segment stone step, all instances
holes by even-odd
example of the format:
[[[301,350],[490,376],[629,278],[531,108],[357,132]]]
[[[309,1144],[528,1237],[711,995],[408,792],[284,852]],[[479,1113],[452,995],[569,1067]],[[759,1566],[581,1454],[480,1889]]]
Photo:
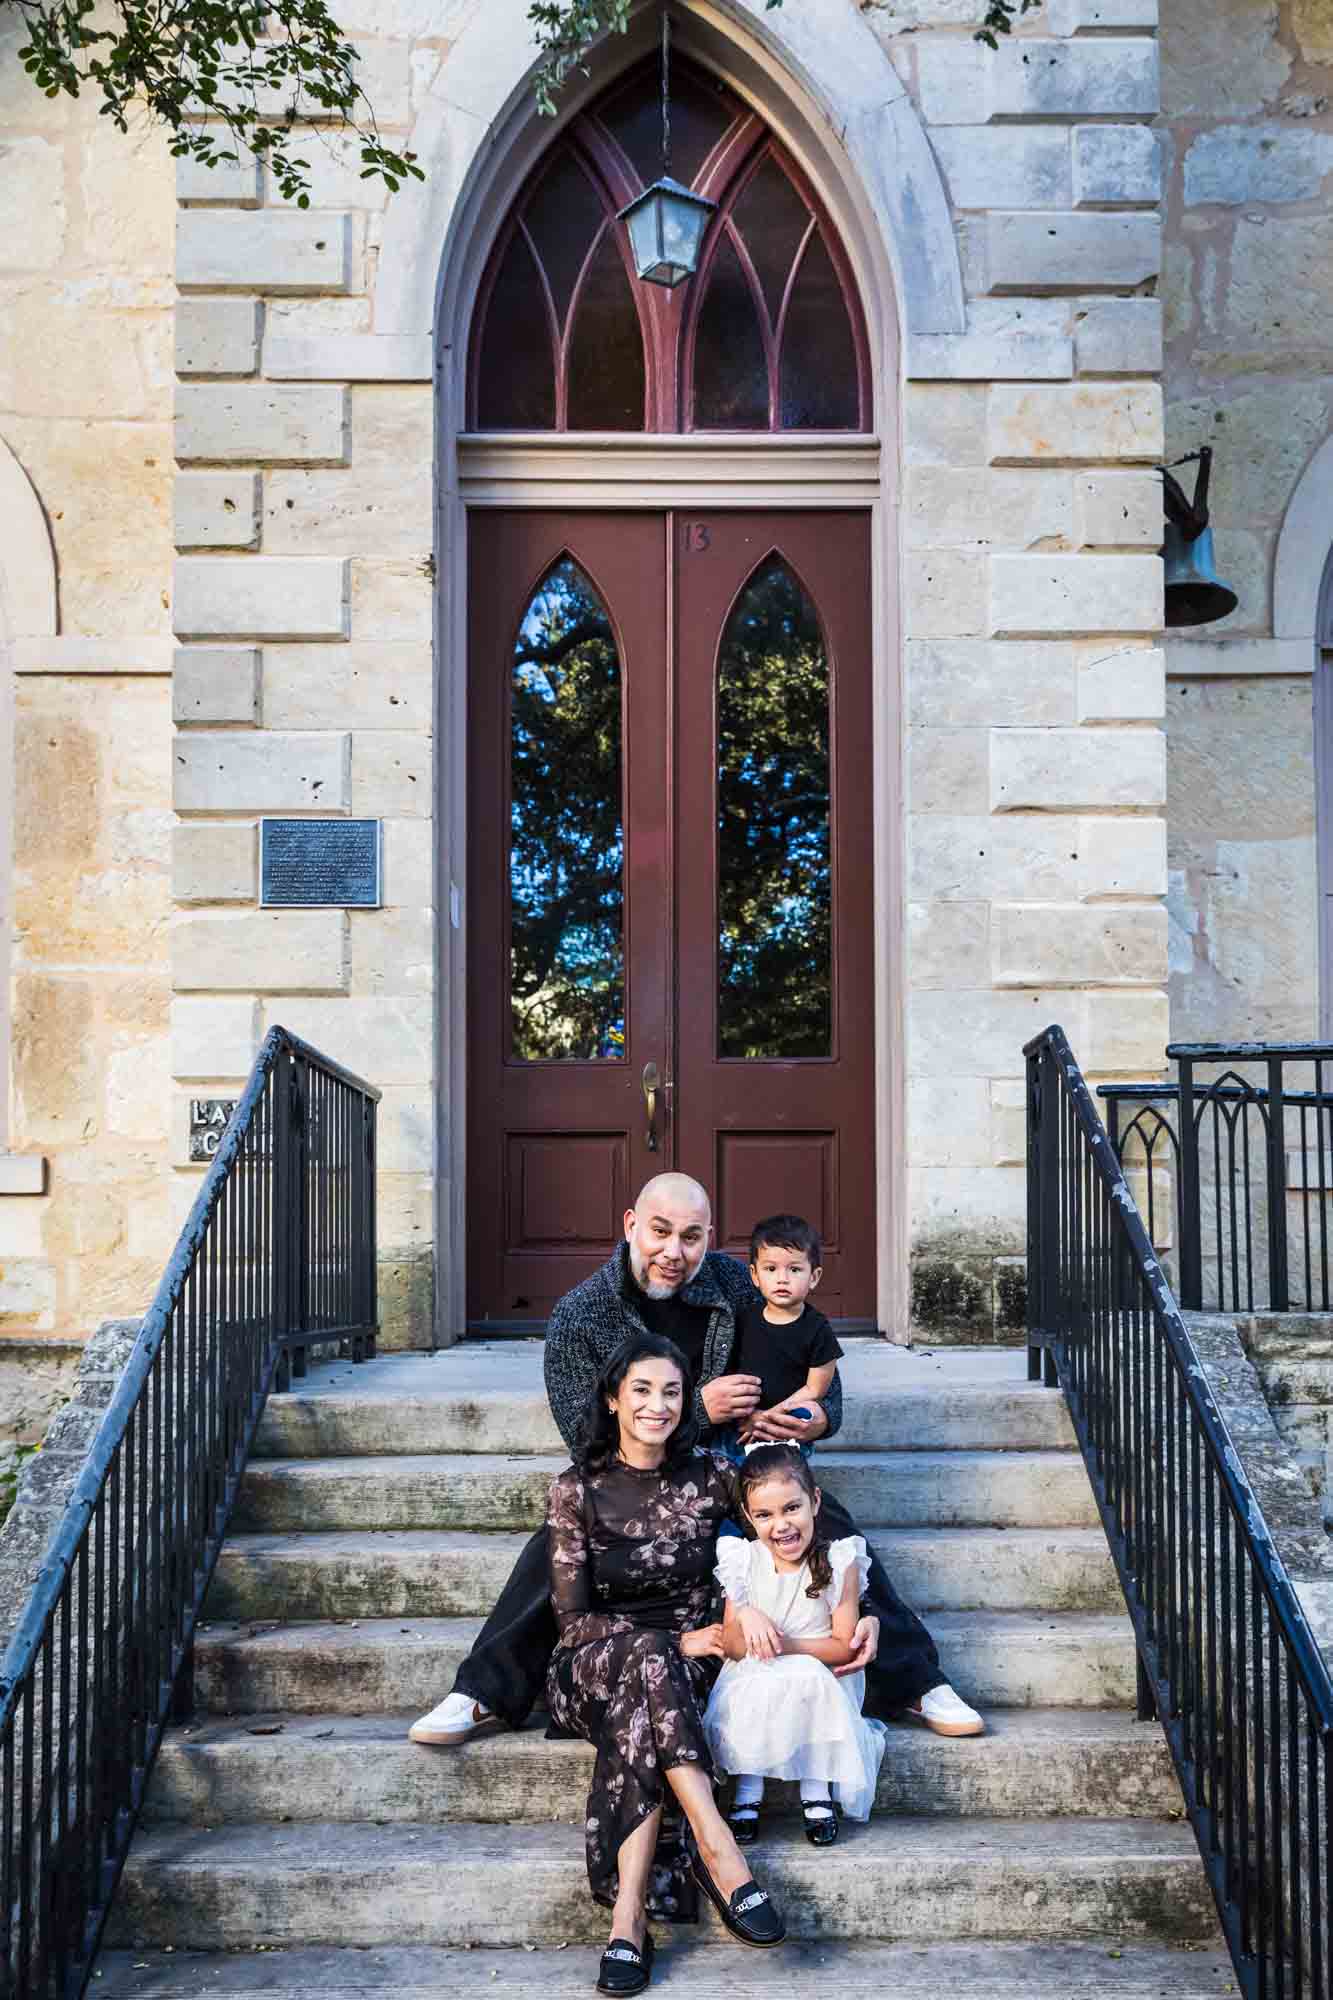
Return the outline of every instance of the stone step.
[[[380,1947],[389,1936],[399,1945],[591,1943],[605,1941],[607,1919],[588,1894],[580,1828],[458,1822],[444,1826],[341,1824],[146,1828],[134,1841],[111,1918],[108,1941],[220,1950],[303,1943]],[[1141,1941],[1216,1941],[1212,1903],[1191,1831],[1182,1823],[1145,1819],[966,1820],[895,1817],[845,1829],[837,1847],[815,1853],[795,1826],[776,1830],[765,1847],[760,1878],[781,1906],[794,1937],[826,1938],[1070,1940],[1110,1934]]]
[[[196,1639],[196,1696],[201,1709],[213,1713],[287,1712],[356,1714],[428,1709],[442,1698],[480,1629],[481,1620],[461,1618],[332,1622],[208,1624]],[[929,1620],[945,1672],[963,1694],[985,1707],[1125,1708],[1135,1703],[1136,1685],[1132,1631],[1127,1619],[1118,1615],[970,1612],[936,1612]]]
[[[657,1982],[671,1980],[677,1992],[714,2000],[724,1987],[729,2000],[807,2000],[826,1981],[838,1992],[924,2000],[955,1992],[973,2000],[1080,2000],[1211,2000],[1236,1991],[1230,1957],[1220,1946],[1178,1947],[1127,1943],[1117,1935],[1077,1942],[856,1943],[832,1939],[792,1940],[777,1954],[753,1953],[658,1927]],[[109,1950],[98,1958],[97,2000],[243,2000],[262,1994],[265,2000],[353,2000],[353,1995],[392,1996],[392,2000],[493,2000],[588,2000],[597,1949],[495,1947],[473,1950],[380,1944],[372,1948],[296,1947],[243,1955]]]
[[[412,1712],[395,1715],[271,1716],[209,1721],[168,1734],[154,1768],[144,1814],[146,1822],[191,1821],[212,1826],[230,1822],[337,1820],[438,1823],[458,1819],[521,1823],[579,1819],[594,1759],[590,1745],[548,1740],[536,1725],[455,1749],[429,1749],[406,1740]],[[994,1711],[986,1737],[949,1741],[915,1725],[890,1726],[877,1794],[880,1812],[962,1816],[1171,1816],[1182,1804],[1162,1730],[1123,1711],[1019,1709]],[[791,1810],[795,1787],[769,1787],[768,1811]]]
[[[253,1463],[247,1468],[232,1521],[234,1532],[307,1532],[338,1529],[467,1528],[481,1530],[535,1528],[543,1518],[549,1485],[569,1460],[555,1456],[398,1454]],[[971,1525],[1005,1527],[1097,1526],[1097,1510],[1081,1457],[1068,1451],[1019,1452],[960,1451],[817,1453],[815,1471],[861,1526],[920,1526]]]
[[[235,1536],[224,1544],[208,1601],[209,1617],[287,1619],[485,1616],[496,1601],[526,1539],[521,1535],[490,1535],[453,1531],[408,1530],[388,1532]],[[907,1602],[922,1609],[1115,1610],[1121,1605],[1120,1590],[1101,1528],[1013,1529],[878,1529],[868,1537]]]
[[[564,1464],[568,1458],[541,1387],[452,1393],[446,1385],[415,1394],[359,1381],[325,1388],[301,1388],[269,1398],[254,1445],[254,1459],[316,1458],[334,1456],[449,1453],[559,1454]],[[843,1425],[836,1440],[839,1451],[981,1449],[1034,1451],[1073,1448],[1074,1435],[1062,1394],[1034,1385],[951,1380],[941,1385],[859,1390],[849,1380]],[[357,1371],[364,1378],[374,1369],[439,1377],[449,1369],[448,1357],[388,1356]]]

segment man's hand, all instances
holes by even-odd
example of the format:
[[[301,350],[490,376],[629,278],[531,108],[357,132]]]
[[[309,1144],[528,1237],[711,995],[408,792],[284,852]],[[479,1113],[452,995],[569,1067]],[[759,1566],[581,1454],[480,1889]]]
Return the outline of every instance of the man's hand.
[[[808,1419],[796,1418],[789,1409],[779,1407],[766,1411],[756,1411],[749,1421],[747,1428],[747,1440],[753,1441],[760,1438],[775,1442],[790,1440],[799,1444],[811,1444],[827,1431],[828,1421],[824,1408],[816,1403],[799,1405],[810,1408],[812,1414]]]
[[[766,1661],[782,1656],[782,1636],[771,1618],[756,1607],[741,1607],[736,1613],[736,1618],[744,1637],[747,1656],[752,1659]]]
[[[713,1426],[724,1426],[750,1416],[756,1409],[760,1400],[761,1381],[757,1376],[736,1374],[718,1377],[702,1386],[700,1394],[710,1422]]]
[[[833,1669],[836,1678],[862,1672],[877,1656],[880,1621],[876,1616],[868,1615],[860,1618],[853,1631],[851,1639],[852,1656],[846,1664]]]
[[[724,1657],[723,1630],[721,1623],[715,1623],[705,1627],[682,1633],[679,1639],[680,1653],[687,1658]]]

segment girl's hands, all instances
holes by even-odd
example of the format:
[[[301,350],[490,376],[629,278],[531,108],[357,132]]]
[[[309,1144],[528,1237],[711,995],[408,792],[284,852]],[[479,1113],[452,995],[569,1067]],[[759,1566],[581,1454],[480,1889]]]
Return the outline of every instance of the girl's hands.
[[[680,1634],[679,1643],[681,1654],[687,1658],[724,1657],[723,1630],[720,1622]]]
[[[745,1640],[746,1655],[752,1659],[764,1661],[779,1657],[782,1652],[782,1641],[780,1632],[770,1617],[756,1607],[739,1607],[736,1617]]]

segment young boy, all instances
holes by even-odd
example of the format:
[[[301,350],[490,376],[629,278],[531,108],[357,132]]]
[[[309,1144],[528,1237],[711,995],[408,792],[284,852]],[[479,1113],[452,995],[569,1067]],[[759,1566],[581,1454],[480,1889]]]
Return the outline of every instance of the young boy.
[[[826,1317],[807,1302],[821,1279],[822,1246],[817,1231],[803,1218],[787,1214],[771,1216],[756,1224],[750,1242],[750,1276],[763,1301],[740,1312],[730,1366],[734,1372],[759,1376],[761,1384],[760,1410],[799,1409],[824,1398],[843,1352]],[[737,1462],[744,1456],[744,1425],[725,1432],[719,1447]],[[811,1447],[800,1447],[808,1458]]]

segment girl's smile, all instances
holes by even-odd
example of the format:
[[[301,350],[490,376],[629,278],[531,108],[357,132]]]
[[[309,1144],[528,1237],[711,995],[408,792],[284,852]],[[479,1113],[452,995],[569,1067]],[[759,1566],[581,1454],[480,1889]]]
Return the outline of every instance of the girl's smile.
[[[768,1548],[778,1569],[786,1571],[799,1569],[813,1540],[821,1496],[817,1488],[812,1499],[795,1479],[777,1476],[753,1488],[748,1495],[747,1514],[758,1540]]]

